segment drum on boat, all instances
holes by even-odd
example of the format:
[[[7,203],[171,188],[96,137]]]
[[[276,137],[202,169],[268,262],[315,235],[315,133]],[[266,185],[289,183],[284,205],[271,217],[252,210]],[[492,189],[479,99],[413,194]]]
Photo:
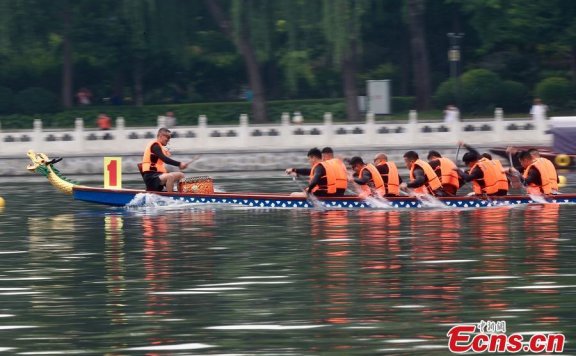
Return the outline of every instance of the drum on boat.
[[[183,193],[206,194],[210,194],[214,193],[214,187],[212,178],[207,176],[201,176],[197,177],[190,177],[182,179],[178,183],[178,192]]]

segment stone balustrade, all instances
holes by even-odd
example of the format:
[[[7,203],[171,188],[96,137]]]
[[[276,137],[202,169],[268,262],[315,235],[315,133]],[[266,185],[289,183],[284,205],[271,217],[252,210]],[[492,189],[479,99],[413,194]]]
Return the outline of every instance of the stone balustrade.
[[[172,128],[174,139],[169,143],[172,149],[182,152],[223,152],[239,150],[301,150],[316,146],[331,146],[336,148],[381,147],[406,148],[428,146],[454,146],[461,140],[473,145],[499,145],[510,144],[551,145],[551,137],[546,132],[549,122],[544,118],[505,119],[501,110],[497,109],[493,118],[458,121],[452,123],[419,121],[415,111],[410,112],[408,120],[388,121],[376,121],[373,114],[367,113],[365,122],[349,123],[334,123],[331,113],[325,113],[322,123],[291,124],[289,113],[282,114],[281,124],[249,124],[249,117],[244,114],[240,116],[238,125],[208,125],[208,117],[201,115],[196,126],[179,126]],[[164,124],[164,117],[159,117],[157,127],[126,127],[123,118],[118,117],[114,129],[105,131],[84,128],[83,118],[76,119],[74,129],[43,129],[41,120],[34,120],[33,130],[0,131],[0,157],[20,157],[29,149],[61,155],[66,154],[130,154],[141,153],[147,142],[155,138],[158,127]]]

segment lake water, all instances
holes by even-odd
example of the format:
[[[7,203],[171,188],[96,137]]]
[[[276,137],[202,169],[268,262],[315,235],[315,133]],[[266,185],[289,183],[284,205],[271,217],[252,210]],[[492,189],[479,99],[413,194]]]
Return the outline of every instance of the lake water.
[[[521,207],[468,210],[412,210],[334,211],[254,209],[207,206],[180,206],[133,208],[108,208],[75,201],[53,189],[45,180],[13,183],[5,179],[1,193],[7,204],[0,216],[0,350],[10,354],[93,354],[126,355],[134,354],[335,355],[448,355],[446,332],[457,323],[476,323],[482,320],[506,321],[507,333],[558,332],[567,335],[566,350],[576,351],[576,242],[576,205],[537,205]],[[290,191],[298,188],[293,181],[252,179],[219,180],[218,187],[227,191]],[[569,176],[569,182],[576,182],[576,176]]]

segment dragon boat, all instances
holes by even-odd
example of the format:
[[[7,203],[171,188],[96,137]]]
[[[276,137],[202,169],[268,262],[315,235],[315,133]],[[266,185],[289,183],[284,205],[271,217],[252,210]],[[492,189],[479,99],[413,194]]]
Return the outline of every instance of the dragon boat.
[[[126,206],[131,204],[140,197],[150,194],[167,198],[181,202],[195,204],[223,204],[243,206],[257,208],[316,208],[339,209],[401,208],[421,208],[432,207],[427,198],[410,196],[390,197],[385,200],[373,198],[363,199],[355,195],[336,197],[299,197],[288,194],[242,193],[227,193],[211,192],[207,193],[189,192],[148,192],[144,190],[130,189],[108,189],[92,187],[81,185],[63,176],[54,165],[61,159],[50,159],[45,154],[28,151],[28,156],[32,162],[26,167],[29,171],[46,176],[48,180],[55,188],[77,200],[111,206]],[[559,194],[547,196],[533,197],[525,195],[512,195],[497,197],[490,197],[462,196],[437,198],[436,202],[442,202],[441,206],[456,208],[470,208],[527,204],[558,203],[576,203],[576,194]]]

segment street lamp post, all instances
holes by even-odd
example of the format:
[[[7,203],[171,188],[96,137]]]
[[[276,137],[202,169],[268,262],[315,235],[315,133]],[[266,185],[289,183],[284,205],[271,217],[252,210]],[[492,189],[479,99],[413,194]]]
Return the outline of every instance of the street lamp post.
[[[460,40],[464,37],[464,33],[454,33],[450,32],[452,33],[447,33],[448,39],[449,37],[450,47],[448,53],[448,58],[450,65],[450,76],[453,81],[453,97],[456,102],[456,106],[460,109],[460,85],[459,81],[460,67],[461,56],[460,45]]]

